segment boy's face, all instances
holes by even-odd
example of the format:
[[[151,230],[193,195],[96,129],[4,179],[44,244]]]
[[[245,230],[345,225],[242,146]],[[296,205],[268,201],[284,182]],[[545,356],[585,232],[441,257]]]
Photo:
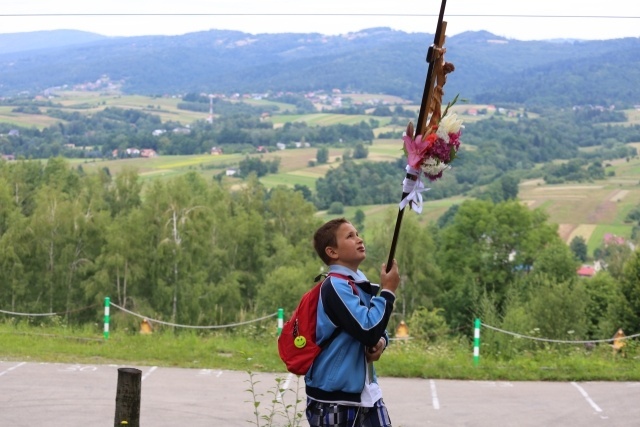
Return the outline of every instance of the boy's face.
[[[341,224],[336,233],[336,237],[337,247],[327,247],[326,250],[329,255],[334,261],[335,264],[343,265],[354,271],[358,269],[359,264],[366,258],[366,253],[363,239],[359,237],[358,233],[354,226],[350,223]]]

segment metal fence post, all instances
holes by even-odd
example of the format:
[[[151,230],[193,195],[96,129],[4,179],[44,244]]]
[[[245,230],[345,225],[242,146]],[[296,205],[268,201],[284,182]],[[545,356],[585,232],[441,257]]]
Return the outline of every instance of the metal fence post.
[[[473,356],[474,364],[476,367],[479,363],[479,358],[480,336],[480,329],[481,323],[479,318],[475,318],[474,337],[474,343]]]
[[[110,299],[109,297],[105,297],[104,304],[104,338],[107,339],[109,338],[109,332],[110,310]]]

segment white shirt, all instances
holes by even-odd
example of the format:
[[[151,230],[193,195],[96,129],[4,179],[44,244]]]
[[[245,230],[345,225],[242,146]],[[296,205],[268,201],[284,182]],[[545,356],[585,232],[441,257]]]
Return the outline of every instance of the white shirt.
[[[361,401],[360,406],[365,407],[373,407],[375,403],[382,398],[382,391],[378,384],[372,381],[372,378],[369,377],[369,369],[367,369],[366,373],[365,385],[361,394]]]

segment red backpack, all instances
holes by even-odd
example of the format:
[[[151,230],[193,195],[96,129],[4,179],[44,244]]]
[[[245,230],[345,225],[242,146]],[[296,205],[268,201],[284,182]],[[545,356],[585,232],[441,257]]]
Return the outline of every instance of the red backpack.
[[[350,277],[330,272],[327,277],[319,282],[310,290],[304,294],[289,320],[285,322],[278,340],[278,348],[280,357],[285,364],[288,371],[297,375],[305,375],[308,371],[317,355],[333,341],[341,331],[337,328],[330,338],[317,345],[316,340],[317,308],[319,303],[321,286],[328,277],[338,277],[348,281],[356,295],[358,294],[357,288]]]

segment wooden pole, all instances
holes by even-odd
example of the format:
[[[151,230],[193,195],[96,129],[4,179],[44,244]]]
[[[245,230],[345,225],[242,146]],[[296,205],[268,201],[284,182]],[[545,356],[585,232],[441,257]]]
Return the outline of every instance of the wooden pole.
[[[415,135],[421,135],[424,133],[433,95],[434,77],[435,53],[434,49],[438,48],[442,48],[446,28],[446,24],[443,20],[446,6],[446,0],[442,0],[436,31],[434,37],[434,43],[429,49],[427,56],[428,68],[424,90]],[[387,273],[391,270],[396,249],[402,221],[405,208],[400,208],[398,212],[386,268]],[[406,176],[407,179],[417,180],[419,178],[408,173]],[[401,201],[410,194],[403,191]]]
[[[133,427],[139,427],[141,395],[141,370],[133,368],[118,368],[118,374],[115,417],[114,427],[120,427],[124,426]]]

